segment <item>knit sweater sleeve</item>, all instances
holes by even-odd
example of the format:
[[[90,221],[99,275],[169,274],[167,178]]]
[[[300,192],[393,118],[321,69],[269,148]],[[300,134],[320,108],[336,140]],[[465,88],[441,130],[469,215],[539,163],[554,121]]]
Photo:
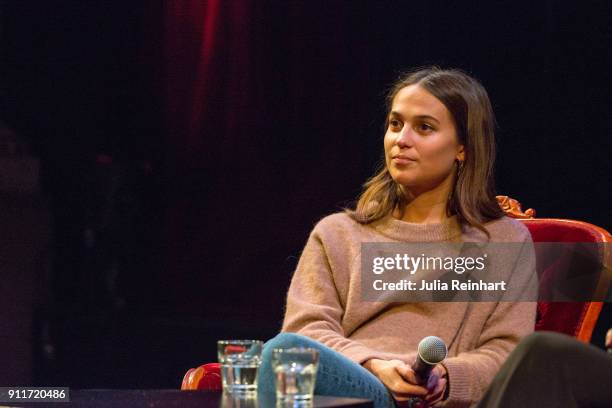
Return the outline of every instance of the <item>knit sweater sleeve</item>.
[[[285,316],[281,332],[295,332],[309,337],[339,352],[359,364],[378,355],[375,351],[354,340],[348,339],[341,324],[346,300],[338,289],[336,282],[342,281],[347,282],[350,276],[344,276],[346,271],[333,270],[328,249],[324,243],[323,235],[318,227],[314,228],[303,251],[294,274],[288,291]]]
[[[480,400],[494,377],[508,356],[522,338],[532,332],[534,328],[536,309],[536,302],[529,301],[515,302],[508,302],[504,301],[496,304],[485,325],[480,335],[475,349],[444,360],[443,364],[447,370],[449,382],[449,397],[442,406],[447,407],[466,407]],[[531,237],[528,236],[522,246],[518,260],[514,266],[512,274],[515,283],[530,291],[537,291],[537,281],[535,269],[535,254]],[[474,303],[469,307],[480,307],[479,303]],[[530,299],[536,298],[534,294]]]

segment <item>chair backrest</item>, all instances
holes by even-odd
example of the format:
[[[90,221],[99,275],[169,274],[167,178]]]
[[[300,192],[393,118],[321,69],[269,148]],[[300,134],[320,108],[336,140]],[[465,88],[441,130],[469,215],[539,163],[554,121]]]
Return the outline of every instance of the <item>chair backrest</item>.
[[[497,196],[499,203],[508,216],[518,219],[526,225],[530,232],[534,242],[602,243],[601,250],[592,255],[598,257],[597,263],[610,266],[612,236],[604,229],[595,225],[580,221],[561,219],[536,219],[534,209],[529,209],[523,212],[519,202],[506,196]],[[538,306],[535,330],[549,330],[563,333],[573,336],[582,341],[589,342],[603,306],[603,302],[559,302],[539,301]],[[607,271],[599,276],[598,289],[607,291],[610,283]]]

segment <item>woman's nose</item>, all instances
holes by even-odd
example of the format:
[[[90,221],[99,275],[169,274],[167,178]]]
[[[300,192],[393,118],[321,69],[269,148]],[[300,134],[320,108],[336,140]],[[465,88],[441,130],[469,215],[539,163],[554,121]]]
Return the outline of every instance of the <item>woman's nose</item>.
[[[405,126],[399,133],[397,136],[396,144],[401,148],[404,147],[408,147],[412,146],[413,142],[412,136],[413,136],[410,128]]]

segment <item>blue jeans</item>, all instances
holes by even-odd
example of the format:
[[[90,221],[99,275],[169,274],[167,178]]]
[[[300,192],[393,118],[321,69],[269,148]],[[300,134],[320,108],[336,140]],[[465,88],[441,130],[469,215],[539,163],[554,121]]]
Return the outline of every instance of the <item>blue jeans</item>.
[[[382,382],[365,368],[330,348],[310,338],[294,333],[281,333],[264,344],[262,356],[262,362],[258,376],[258,390],[262,393],[275,393],[274,375],[271,365],[272,349],[277,348],[306,347],[318,349],[320,354],[315,391],[316,395],[328,395],[342,397],[365,398],[373,400],[375,408],[386,408],[395,407],[394,399]]]

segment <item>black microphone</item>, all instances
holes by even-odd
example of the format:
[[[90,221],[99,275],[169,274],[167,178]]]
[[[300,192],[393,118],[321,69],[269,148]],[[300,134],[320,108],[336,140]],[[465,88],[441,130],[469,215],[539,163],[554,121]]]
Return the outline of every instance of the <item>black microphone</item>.
[[[447,347],[443,340],[435,336],[428,336],[421,340],[418,346],[418,351],[416,361],[412,368],[420,381],[426,384],[431,371],[435,365],[443,361],[447,355]]]

